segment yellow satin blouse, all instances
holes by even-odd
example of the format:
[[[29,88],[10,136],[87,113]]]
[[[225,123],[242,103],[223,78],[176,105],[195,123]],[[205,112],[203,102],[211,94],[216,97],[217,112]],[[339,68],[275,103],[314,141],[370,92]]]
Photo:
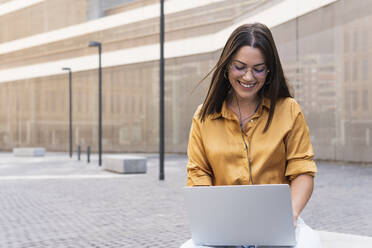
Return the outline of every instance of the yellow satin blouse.
[[[278,100],[273,118],[268,130],[264,134],[263,132],[268,116],[271,100],[264,98],[258,110],[244,128],[244,138],[248,147],[248,155],[250,159],[254,184],[279,184],[288,183],[299,174],[309,174],[313,176],[317,171],[316,165],[313,159],[313,149],[310,141],[309,130],[300,107],[294,99],[290,97]],[[209,116],[202,123],[198,116],[201,106],[199,106],[193,117],[188,146],[187,186],[208,185],[231,185],[250,184],[250,179],[246,149],[243,141],[238,118],[227,106],[225,101],[220,112]]]

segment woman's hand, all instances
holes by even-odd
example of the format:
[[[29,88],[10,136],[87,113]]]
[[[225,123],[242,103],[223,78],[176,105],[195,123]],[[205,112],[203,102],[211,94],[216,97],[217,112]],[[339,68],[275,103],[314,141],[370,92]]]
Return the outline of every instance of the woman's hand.
[[[297,223],[298,216],[295,216],[295,213],[293,213],[293,224],[296,229]]]
[[[310,198],[312,194],[314,185],[314,178],[310,175],[305,174],[301,174],[296,177],[296,178],[292,180],[290,187],[291,187],[291,195],[292,201],[293,217],[294,225],[296,228],[297,219],[304,208],[306,204]]]

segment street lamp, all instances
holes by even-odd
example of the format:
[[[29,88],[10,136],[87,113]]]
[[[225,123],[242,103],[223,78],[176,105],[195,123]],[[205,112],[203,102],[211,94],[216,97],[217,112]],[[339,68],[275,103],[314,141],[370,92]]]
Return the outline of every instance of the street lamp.
[[[102,43],[95,41],[90,41],[89,43],[89,47],[98,47],[99,57],[99,82],[98,89],[99,87],[98,94],[98,100],[99,98],[98,107],[98,144],[99,162],[99,166],[103,165],[102,164],[102,74],[101,61],[101,57]]]
[[[69,73],[69,153],[71,159],[72,157],[72,152],[73,154],[72,147],[72,73],[71,68],[67,67],[62,68],[62,70],[70,72]]]
[[[160,102],[159,125],[159,156],[159,180],[164,180],[164,146],[165,148],[164,141],[164,0],[161,0],[160,9],[160,88]]]

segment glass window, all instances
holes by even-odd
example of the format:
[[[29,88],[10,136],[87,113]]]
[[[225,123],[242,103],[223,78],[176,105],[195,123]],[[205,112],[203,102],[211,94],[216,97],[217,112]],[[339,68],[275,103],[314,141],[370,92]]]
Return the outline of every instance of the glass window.
[[[139,124],[135,124],[132,129],[132,141],[136,142],[140,142],[142,139],[142,133],[141,126]]]
[[[347,81],[349,80],[349,63],[347,62],[345,62],[344,67],[344,80]]]
[[[120,113],[121,111],[121,98],[119,94],[118,95],[117,94],[115,98],[116,106],[116,113]]]
[[[368,51],[368,30],[364,30],[363,35],[363,51]]]
[[[125,108],[125,112],[128,113],[129,113],[130,109],[129,111],[129,103],[130,105],[129,100],[129,96],[125,96],[124,100]]]
[[[78,103],[77,105],[78,109],[77,107],[77,112],[81,112],[82,110],[82,100],[81,102],[82,98],[81,100],[81,94],[79,90],[76,95],[77,97],[77,103]]]
[[[41,109],[41,97],[35,97],[36,105],[35,109],[36,107],[36,111],[40,111]]]
[[[114,109],[116,96],[112,94],[111,95],[110,101],[111,99],[110,108],[110,113],[114,113],[116,111]]]
[[[352,108],[354,111],[358,109],[358,93],[357,91],[353,91],[352,94]]]
[[[363,80],[368,80],[368,61],[366,58],[363,62],[363,68],[362,70]]]
[[[109,94],[107,93],[102,93],[102,113],[109,113],[110,111],[110,99],[108,98]],[[106,99],[108,100],[105,100]]]
[[[82,105],[81,109],[82,107],[82,112],[86,112],[87,110],[86,98],[87,96],[85,92],[82,92],[81,99],[82,97],[81,103],[82,101]]]
[[[344,108],[346,111],[350,111],[352,109],[350,108],[351,102],[351,97],[350,92],[346,92],[345,94],[346,98],[345,96],[346,99],[344,103],[345,105],[344,104]]]
[[[350,44],[349,39],[349,34],[345,32],[344,35],[344,52],[348,52],[349,50],[349,45],[350,47],[349,42]]]
[[[355,30],[353,34],[353,50],[355,53],[358,49],[358,34],[356,30]]]
[[[49,110],[49,100],[48,95],[51,93],[48,91],[44,91],[45,96],[44,94],[43,105],[43,110],[46,112],[50,111]]]
[[[50,94],[51,100],[51,109],[54,113],[56,110],[56,92],[54,91],[53,90],[51,96]]]
[[[368,111],[368,91],[367,90],[363,91],[362,103],[363,109],[363,110]]]
[[[66,103],[65,99],[66,95],[65,96],[65,92],[60,92],[60,106],[59,106],[62,112],[65,112],[66,110],[65,101]],[[68,102],[69,104],[69,101]]]
[[[129,132],[128,127],[121,127],[119,131],[119,144],[128,144],[129,142]]]
[[[134,114],[135,112],[135,99],[136,101],[135,96],[131,96],[131,108],[132,106],[131,113]]]
[[[353,67],[353,80],[358,80],[358,63],[359,62],[355,61]]]
[[[143,113],[144,112],[143,107],[143,97],[140,97],[139,100],[139,104],[138,108],[140,113]]]
[[[16,110],[19,111],[19,97],[17,94],[16,99]]]

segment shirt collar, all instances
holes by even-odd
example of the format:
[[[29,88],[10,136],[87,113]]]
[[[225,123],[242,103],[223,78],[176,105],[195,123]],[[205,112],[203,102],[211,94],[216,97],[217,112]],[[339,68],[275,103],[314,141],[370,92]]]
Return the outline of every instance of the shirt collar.
[[[227,108],[227,105],[226,100],[224,100],[222,105],[221,112],[217,113],[210,114],[212,115],[210,117],[212,120],[217,119],[221,117],[223,117],[227,119],[232,119],[234,118],[234,114]]]
[[[231,110],[228,109],[227,104],[225,99],[222,105],[221,112],[219,113],[214,113],[210,115],[210,118],[213,120],[222,117],[226,119],[230,119],[231,120],[236,119],[235,115],[233,114]],[[258,110],[257,113],[261,113],[262,109],[262,107],[266,107],[269,111],[270,107],[270,104],[271,102],[269,98],[264,97]]]
[[[263,99],[261,105],[267,108],[268,109],[270,109],[271,100],[269,98],[263,97]]]

